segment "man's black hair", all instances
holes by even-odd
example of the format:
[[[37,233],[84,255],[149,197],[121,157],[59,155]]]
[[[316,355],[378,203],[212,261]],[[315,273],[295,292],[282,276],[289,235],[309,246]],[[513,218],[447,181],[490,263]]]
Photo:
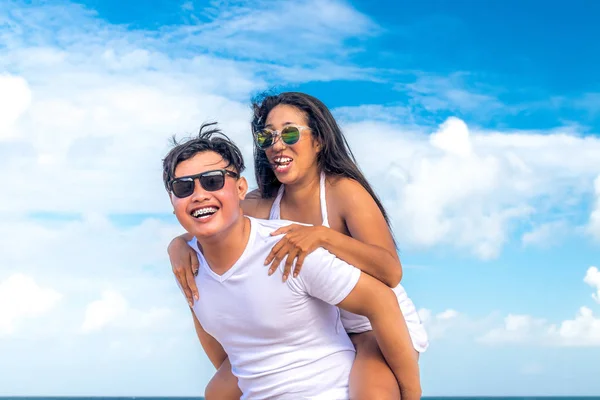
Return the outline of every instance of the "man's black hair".
[[[193,157],[197,154],[208,151],[212,151],[220,155],[227,164],[226,168],[231,167],[240,175],[245,169],[244,161],[240,150],[220,129],[216,127],[217,122],[203,123],[197,136],[182,142],[177,142],[175,138],[172,139],[174,146],[169,152],[163,160],[163,179],[166,190],[170,192],[169,183],[175,176],[175,169],[180,163]]]

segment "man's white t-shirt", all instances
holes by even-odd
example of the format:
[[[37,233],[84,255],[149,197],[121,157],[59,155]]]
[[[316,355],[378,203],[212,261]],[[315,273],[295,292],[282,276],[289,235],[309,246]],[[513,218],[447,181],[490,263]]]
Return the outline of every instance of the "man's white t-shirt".
[[[342,301],[354,288],[360,276],[360,270],[344,262],[321,248],[306,256],[300,276],[282,282],[283,261],[277,272],[270,277],[264,262],[270,251],[283,235],[271,236],[271,232],[293,222],[276,220],[263,220],[248,217],[252,225],[247,246],[238,261],[223,276],[213,272],[200,252],[195,239],[188,243],[198,252],[200,266],[196,281],[200,296],[192,308],[204,330],[220,343],[229,357],[233,372],[243,393],[242,399],[320,399],[329,400],[349,398],[348,387],[350,370],[355,357],[355,349],[341,323],[339,310],[335,305]]]

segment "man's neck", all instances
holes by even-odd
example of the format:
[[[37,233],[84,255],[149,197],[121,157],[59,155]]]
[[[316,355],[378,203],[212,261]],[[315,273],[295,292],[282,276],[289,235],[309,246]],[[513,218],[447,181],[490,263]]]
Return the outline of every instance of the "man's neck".
[[[212,271],[219,275],[223,275],[233,266],[243,253],[248,243],[250,234],[250,220],[246,217],[240,214],[240,218],[226,230],[214,236],[207,238],[198,239],[198,242],[202,249],[204,257]]]

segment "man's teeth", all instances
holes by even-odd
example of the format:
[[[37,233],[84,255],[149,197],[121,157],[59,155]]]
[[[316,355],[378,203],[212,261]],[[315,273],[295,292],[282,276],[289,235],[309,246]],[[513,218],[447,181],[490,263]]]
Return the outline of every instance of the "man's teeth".
[[[218,210],[216,207],[204,207],[206,208],[201,208],[197,210],[195,210],[192,214],[192,216],[197,218],[200,217],[213,214]]]

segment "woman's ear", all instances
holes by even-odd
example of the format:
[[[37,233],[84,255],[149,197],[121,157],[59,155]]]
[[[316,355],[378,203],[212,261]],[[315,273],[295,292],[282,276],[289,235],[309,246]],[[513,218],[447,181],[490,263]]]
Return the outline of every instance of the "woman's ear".
[[[317,153],[321,153],[319,152],[321,151],[323,146],[322,145],[320,141],[321,140],[316,139],[315,142],[315,149]]]

